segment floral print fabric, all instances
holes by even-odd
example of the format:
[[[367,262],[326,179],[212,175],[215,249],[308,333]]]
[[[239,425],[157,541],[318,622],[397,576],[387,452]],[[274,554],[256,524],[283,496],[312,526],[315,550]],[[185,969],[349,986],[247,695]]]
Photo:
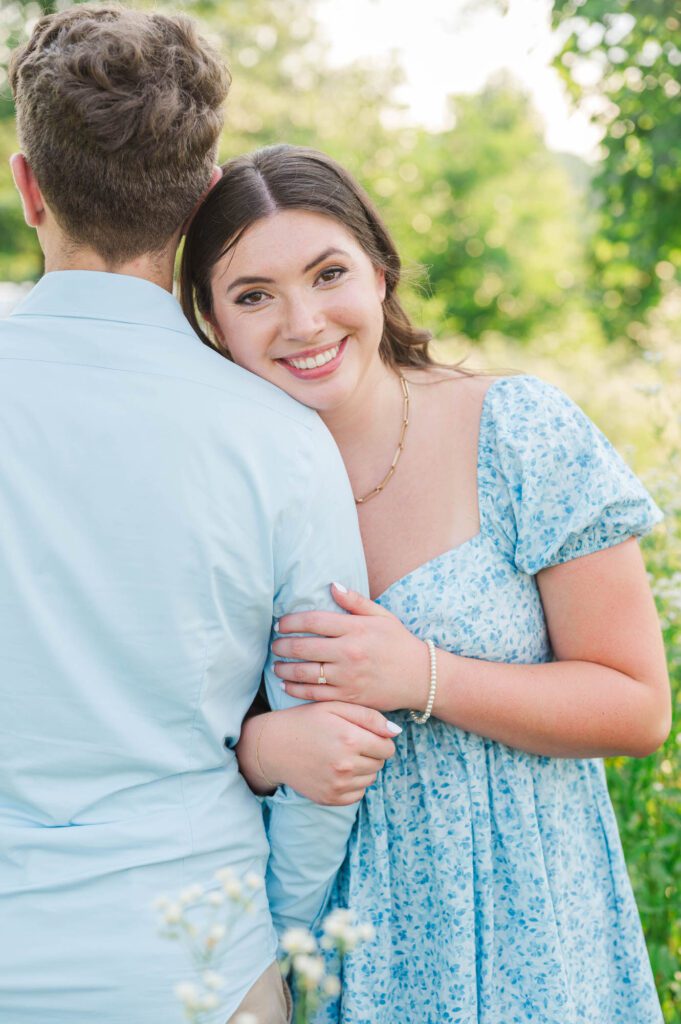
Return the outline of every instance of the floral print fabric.
[[[556,759],[528,754],[433,719],[423,726],[412,723],[405,712],[391,715],[403,728],[393,757],[363,800],[334,896],[334,905],[353,907],[360,920],[373,922],[377,936],[345,961],[342,995],[318,1015],[323,1024],[659,1024],[662,1018],[600,759]],[[480,426],[478,468],[480,531],[473,539],[417,568],[387,589],[379,600],[416,634],[451,652],[492,662],[540,663],[552,659],[535,573],[543,568],[605,548],[649,529],[661,517],[656,506],[601,433],[564,394],[533,377],[516,376],[495,380],[485,396]]]

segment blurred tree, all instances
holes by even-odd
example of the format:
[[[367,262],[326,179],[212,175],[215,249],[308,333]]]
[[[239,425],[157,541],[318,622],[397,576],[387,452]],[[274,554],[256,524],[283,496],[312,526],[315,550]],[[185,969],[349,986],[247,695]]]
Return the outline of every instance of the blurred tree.
[[[575,215],[585,204],[579,174],[544,146],[541,129],[528,100],[509,79],[502,77],[490,83],[481,94],[452,99],[453,127],[443,133],[406,132],[393,151],[377,151],[368,175],[370,188],[384,198],[389,220],[396,225],[401,250],[411,260],[425,264],[435,296],[424,304],[423,315],[452,331],[477,339],[487,331],[503,332],[524,341],[562,320],[581,298],[584,286],[584,218]]]
[[[603,319],[611,336],[626,333],[637,341],[644,312],[657,302],[661,291],[678,276],[681,263],[681,101],[681,3],[677,0],[554,0],[553,23],[566,39],[555,61],[574,98],[603,130],[602,156],[594,182],[598,201],[598,227],[592,243],[594,297],[601,303]]]

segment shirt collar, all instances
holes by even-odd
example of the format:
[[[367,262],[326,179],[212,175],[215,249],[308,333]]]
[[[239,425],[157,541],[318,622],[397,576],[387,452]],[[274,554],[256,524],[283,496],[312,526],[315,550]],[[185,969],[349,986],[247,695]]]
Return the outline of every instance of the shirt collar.
[[[114,322],[166,328],[196,337],[175,297],[161,287],[141,278],[111,273],[75,270],[47,272],[14,310],[11,317],[35,316],[94,319]]]

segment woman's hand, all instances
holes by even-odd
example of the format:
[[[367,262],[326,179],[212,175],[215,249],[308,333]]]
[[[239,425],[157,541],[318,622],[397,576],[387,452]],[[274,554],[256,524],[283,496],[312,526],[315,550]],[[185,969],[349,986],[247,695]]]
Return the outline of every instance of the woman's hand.
[[[345,591],[334,584],[332,590],[335,601],[350,614],[344,615],[332,612],[301,612],[282,617],[277,627],[279,634],[306,633],[314,636],[281,637],[273,643],[272,650],[277,656],[298,659],[294,662],[277,662],[273,669],[284,682],[283,687],[290,696],[313,701],[341,701],[385,711],[408,708],[423,709],[427,702],[429,687],[429,658],[427,646],[411,634],[394,615],[358,593]],[[326,685],[319,684],[321,663]]]
[[[327,805],[348,805],[361,800],[367,788],[374,783],[386,760],[394,754],[395,748],[391,738],[402,730],[372,709],[333,702],[322,704],[308,704],[253,716],[245,721],[237,749],[240,769],[253,790],[260,793],[271,792],[273,785],[285,784],[315,803]]]

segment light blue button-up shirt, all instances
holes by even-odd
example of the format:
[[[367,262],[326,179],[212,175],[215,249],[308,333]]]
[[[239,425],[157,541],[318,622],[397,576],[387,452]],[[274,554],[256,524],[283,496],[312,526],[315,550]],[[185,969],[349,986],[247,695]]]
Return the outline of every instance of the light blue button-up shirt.
[[[139,278],[91,272],[48,273],[0,328],[0,1020],[9,1024],[178,1024],[184,1018],[171,989],[193,975],[183,948],[157,936],[153,898],[211,878],[219,866],[264,874],[269,851],[259,803],[239,773],[232,747],[259,684],[276,618],[294,610],[334,606],[327,587],[334,578],[363,591],[366,579],[354,504],[338,451],[319,418],[278,390],[226,361],[197,341],[173,296]],[[271,802],[269,888],[275,925],[311,924],[319,917],[353,822],[355,808],[320,808],[285,788]],[[277,951],[275,928],[263,893],[253,914],[240,914],[217,966],[227,980],[214,1021],[223,1024]],[[272,706],[288,703],[271,671],[271,655],[265,672]]]

